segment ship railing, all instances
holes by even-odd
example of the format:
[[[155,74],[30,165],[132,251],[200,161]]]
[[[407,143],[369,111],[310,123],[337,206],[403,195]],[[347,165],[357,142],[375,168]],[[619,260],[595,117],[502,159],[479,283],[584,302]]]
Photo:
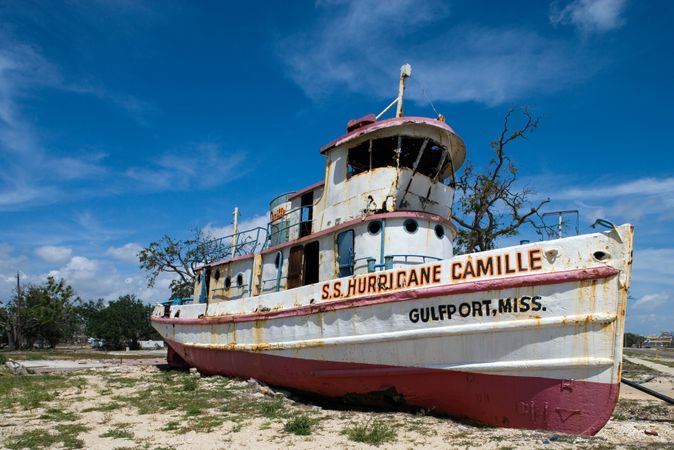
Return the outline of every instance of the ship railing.
[[[433,256],[418,254],[390,254],[384,256],[384,262],[378,264],[376,258],[372,257],[366,257],[358,258],[353,260],[354,267],[356,266],[356,262],[361,261],[366,261],[368,273],[374,272],[378,270],[389,270],[393,268],[394,264],[413,264],[415,265],[424,264],[428,261],[439,261],[443,258]],[[421,261],[410,261],[410,258],[418,259]]]
[[[274,290],[278,292],[285,283],[281,281],[287,280],[287,276],[280,277],[276,277],[268,279],[262,280],[262,291],[264,292]]]
[[[253,254],[260,251],[265,245],[267,238],[267,229],[260,227],[256,227],[251,229],[235,233],[231,235],[218,238],[202,243],[197,250],[201,254],[207,256],[210,260],[215,261]]]
[[[267,228],[267,239],[265,243],[265,248],[271,247],[289,241],[289,231],[294,227],[299,227],[301,236],[302,227],[306,227],[310,230],[312,221],[311,217],[312,205],[306,205],[291,209],[268,223]]]

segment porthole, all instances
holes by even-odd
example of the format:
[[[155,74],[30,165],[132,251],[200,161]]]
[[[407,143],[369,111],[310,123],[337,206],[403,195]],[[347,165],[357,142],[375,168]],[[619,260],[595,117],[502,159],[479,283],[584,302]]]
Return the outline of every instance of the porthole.
[[[280,264],[281,258],[282,253],[281,252],[277,252],[275,258],[274,262],[276,270],[277,269],[278,269]]]
[[[436,224],[434,228],[436,236],[440,239],[441,239],[444,237],[445,233],[444,227],[442,225],[438,224]]]
[[[243,285],[243,274],[241,273],[239,273],[236,278],[237,286],[240,287]]]
[[[219,269],[215,269],[217,270],[215,271],[213,276],[214,276],[215,281],[218,281],[220,278],[220,274],[221,276]]]
[[[231,286],[231,279],[228,275],[228,277],[226,277],[224,283],[225,289],[229,289]]]
[[[418,224],[416,220],[412,219],[408,219],[404,221],[403,225],[406,231],[411,234],[416,232],[418,228]]]
[[[368,227],[367,228],[369,233],[373,235],[375,235],[379,233],[382,225],[380,221],[372,221],[368,223]]]

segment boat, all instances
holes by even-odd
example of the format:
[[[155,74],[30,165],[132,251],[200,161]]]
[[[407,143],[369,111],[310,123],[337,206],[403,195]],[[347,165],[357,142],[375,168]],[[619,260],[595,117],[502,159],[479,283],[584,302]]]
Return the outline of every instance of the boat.
[[[210,251],[220,258],[197,269],[193,301],[176,300],[155,305],[150,320],[167,344],[169,364],[193,367],[203,374],[253,378],[268,384],[333,399],[369,403],[375,400],[392,406],[469,419],[493,426],[593,435],[607,423],[619,395],[625,313],[632,259],[633,227],[602,221],[605,231],[522,244],[478,253],[453,255],[453,240],[457,234],[452,222],[453,176],[465,160],[465,143],[442,118],[404,116],[402,109],[404,82],[410,71],[404,65],[401,76],[395,117],[369,116],[347,122],[347,133],[319,149],[327,162],[323,180],[300,190],[282,195],[271,201],[268,227],[241,231],[210,242]]]

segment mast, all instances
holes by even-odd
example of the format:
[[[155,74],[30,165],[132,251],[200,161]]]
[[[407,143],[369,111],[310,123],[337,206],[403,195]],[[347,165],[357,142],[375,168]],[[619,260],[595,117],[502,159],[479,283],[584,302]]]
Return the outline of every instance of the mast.
[[[405,87],[405,80],[411,76],[412,69],[410,64],[404,64],[401,68],[400,78],[399,83],[399,92],[398,97],[391,102],[387,107],[376,116],[376,120],[383,116],[390,108],[397,104],[396,117],[402,117],[403,113],[403,99]]]
[[[232,245],[232,257],[236,256],[237,242],[238,225],[238,221],[239,211],[238,207],[235,207],[234,210],[233,214],[234,218],[233,226]]]
[[[403,117],[403,99],[405,87],[405,79],[411,76],[411,64],[404,64],[401,68],[399,84],[399,93],[397,101],[397,106],[396,117]]]

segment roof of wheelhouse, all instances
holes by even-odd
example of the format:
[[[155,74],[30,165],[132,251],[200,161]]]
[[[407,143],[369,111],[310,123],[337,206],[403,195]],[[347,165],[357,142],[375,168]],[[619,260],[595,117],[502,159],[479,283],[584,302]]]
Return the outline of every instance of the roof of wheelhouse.
[[[379,121],[373,121],[367,117],[357,120],[362,120],[365,124],[332,141],[324,146],[320,149],[321,155],[336,147],[354,141],[358,140],[370,134],[379,134],[378,132],[399,127],[403,128],[413,128],[419,130],[423,134],[423,128],[437,132],[440,131],[447,134],[448,140],[450,144],[448,149],[452,159],[454,170],[457,170],[463,163],[465,159],[465,145],[463,141],[448,124],[439,120],[423,117],[418,117],[412,116],[393,118]],[[355,121],[348,123],[350,128]]]

